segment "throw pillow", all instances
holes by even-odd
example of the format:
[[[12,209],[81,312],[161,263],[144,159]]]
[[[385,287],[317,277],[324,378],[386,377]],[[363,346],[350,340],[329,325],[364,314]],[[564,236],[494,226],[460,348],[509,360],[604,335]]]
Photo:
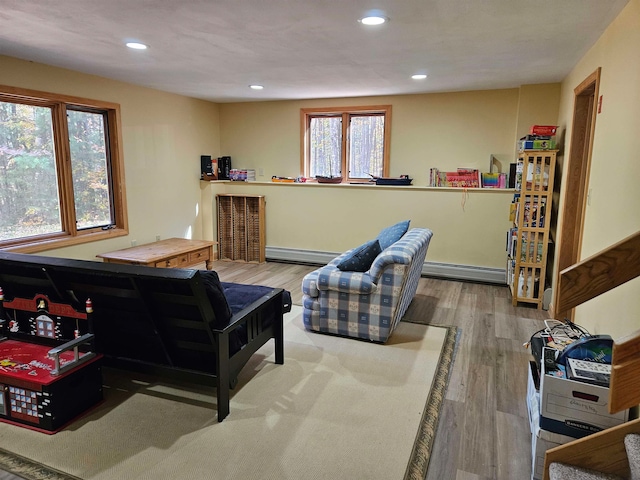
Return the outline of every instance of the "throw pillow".
[[[356,248],[337,265],[338,270],[345,271],[365,272],[368,270],[375,259],[382,250],[379,241],[375,239],[364,244]]]
[[[397,241],[408,231],[410,220],[405,220],[407,221],[400,222],[384,229],[380,232],[377,238],[379,240],[382,251]]]
[[[207,296],[213,308],[216,319],[215,327],[221,328],[227,325],[232,315],[232,312],[226,297],[217,272],[210,270],[199,270]]]

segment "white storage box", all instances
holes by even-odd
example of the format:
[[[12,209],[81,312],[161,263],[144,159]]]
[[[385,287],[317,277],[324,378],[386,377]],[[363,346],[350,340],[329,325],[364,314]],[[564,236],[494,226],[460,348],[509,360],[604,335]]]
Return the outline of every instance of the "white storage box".
[[[537,427],[539,430],[540,406],[540,393],[536,386],[536,383],[534,379],[534,371],[537,377],[537,368],[536,363],[532,361],[529,368],[528,374],[527,397],[527,408],[531,433],[534,434]]]
[[[550,432],[542,429],[537,425],[532,435],[532,480],[540,480],[543,478],[545,454],[547,450],[572,441],[576,439],[572,437]]]
[[[542,361],[542,369],[540,395],[541,406],[540,427],[551,432],[578,438],[624,423],[629,420],[629,411],[627,410],[612,414],[608,412],[609,396],[609,388],[567,379],[563,369],[547,373]]]
[[[541,480],[543,476],[545,454],[546,450],[571,441],[576,440],[573,437],[547,431],[540,428],[540,392],[536,387],[537,367],[536,362],[530,362],[530,366],[528,374],[527,401],[527,407],[532,435],[532,480]]]

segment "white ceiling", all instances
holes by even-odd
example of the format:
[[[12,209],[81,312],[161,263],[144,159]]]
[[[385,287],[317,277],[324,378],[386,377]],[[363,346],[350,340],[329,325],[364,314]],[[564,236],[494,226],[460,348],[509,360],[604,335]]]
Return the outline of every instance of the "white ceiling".
[[[57,66],[194,97],[220,102],[386,95],[517,87],[524,84],[560,82],[595,42],[629,0],[61,0],[56,2],[37,0],[0,0],[0,54]],[[386,25],[367,28],[357,20],[375,7],[390,19]],[[137,40],[151,46],[147,51],[133,51],[123,46],[125,41]],[[425,72],[430,78],[422,81],[411,80],[411,74]],[[257,83],[265,86],[263,91],[252,91],[247,85]]]

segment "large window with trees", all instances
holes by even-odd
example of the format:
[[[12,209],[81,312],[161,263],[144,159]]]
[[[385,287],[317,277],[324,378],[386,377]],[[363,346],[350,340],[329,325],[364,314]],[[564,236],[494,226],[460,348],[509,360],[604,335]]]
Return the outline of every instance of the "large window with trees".
[[[301,168],[303,176],[313,179],[317,177],[342,177],[342,182],[365,181],[374,177],[389,176],[389,145],[390,139],[391,105],[379,106],[326,108],[301,108]]]
[[[0,86],[0,248],[31,252],[107,238],[127,234],[126,203],[119,123],[119,105],[111,103]]]

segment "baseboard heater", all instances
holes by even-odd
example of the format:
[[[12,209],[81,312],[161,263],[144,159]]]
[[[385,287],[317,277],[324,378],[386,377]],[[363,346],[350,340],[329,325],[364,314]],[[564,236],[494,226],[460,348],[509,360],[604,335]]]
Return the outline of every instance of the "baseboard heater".
[[[443,263],[425,262],[422,269],[422,275],[426,276],[457,280],[491,283],[505,285],[506,283],[506,273],[505,269],[487,267],[463,265]],[[282,261],[296,263],[302,263],[318,265],[325,265],[340,253],[276,247],[266,245],[266,259],[273,261]]]

